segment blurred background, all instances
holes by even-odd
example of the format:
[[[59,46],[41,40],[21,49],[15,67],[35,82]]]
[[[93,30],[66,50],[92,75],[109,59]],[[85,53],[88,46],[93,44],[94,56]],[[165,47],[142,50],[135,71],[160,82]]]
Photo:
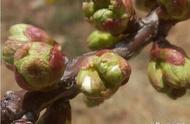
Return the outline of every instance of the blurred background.
[[[187,92],[186,95],[176,100],[171,99],[166,96],[155,91],[151,86],[146,75],[146,71],[148,60],[148,52],[151,46],[148,46],[136,57],[129,61],[132,67],[132,74],[127,85],[123,86],[114,96],[99,106],[94,108],[87,108],[84,103],[81,94],[71,101],[72,106],[73,124],[190,124],[190,92]],[[63,45],[65,54],[72,58],[85,52],[89,51],[86,44],[86,38],[90,32],[94,30],[92,26],[85,21],[81,8],[81,4],[82,0],[62,0],[59,2],[55,3],[51,0],[48,3],[43,0],[1,0],[1,13],[2,17],[1,22],[1,44],[6,41],[8,34],[8,30],[11,25],[18,23],[28,23],[40,27],[49,33],[55,40]],[[190,20],[188,20],[178,24],[170,30],[168,38],[171,42],[184,48],[189,56],[190,54]],[[6,90],[19,90],[19,88],[15,82],[13,73],[7,69],[2,63],[1,66],[1,98]],[[144,13],[137,11],[140,16],[146,15]]]

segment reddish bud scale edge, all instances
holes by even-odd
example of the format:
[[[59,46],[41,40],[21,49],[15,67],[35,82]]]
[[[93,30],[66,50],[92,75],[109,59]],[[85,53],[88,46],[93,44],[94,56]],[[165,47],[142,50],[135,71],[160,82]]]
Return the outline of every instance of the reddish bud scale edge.
[[[52,70],[53,72],[57,72],[60,68],[64,68],[65,64],[65,58],[63,53],[61,51],[60,53],[59,47],[60,46],[56,45],[52,48],[50,60],[50,65],[52,66]]]
[[[185,61],[185,55],[182,54],[184,53],[177,50],[178,49],[171,48],[167,47],[169,48],[159,48],[159,46],[154,44],[152,50],[151,48],[151,52],[150,54],[151,58],[160,60],[165,61],[172,64],[177,65],[184,65]]]
[[[30,40],[34,42],[42,41],[43,42],[48,43],[52,45],[56,44],[56,42],[48,36],[48,34],[44,31],[36,27],[29,25],[31,26],[27,27],[26,31],[24,33],[29,39]]]

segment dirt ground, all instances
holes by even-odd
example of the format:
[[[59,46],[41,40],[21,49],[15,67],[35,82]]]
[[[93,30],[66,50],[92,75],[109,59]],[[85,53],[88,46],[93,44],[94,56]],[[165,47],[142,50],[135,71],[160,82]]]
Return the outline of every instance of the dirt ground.
[[[151,46],[148,46],[137,56],[129,61],[132,67],[132,74],[127,85],[123,86],[114,96],[99,106],[94,108],[87,108],[84,103],[81,94],[71,101],[73,114],[73,124],[190,124],[190,92],[188,91],[186,95],[176,100],[170,99],[166,95],[156,92],[149,83],[146,73],[147,64],[149,59],[148,56],[148,52]],[[84,19],[82,14],[80,1],[69,1],[65,0],[62,4],[45,5],[41,0],[2,0],[2,7],[1,44],[5,41],[8,35],[8,28],[12,25],[18,23],[29,23],[41,27],[50,33],[58,42],[63,44],[64,51],[69,56],[74,57],[90,50],[86,46],[85,40],[88,35],[93,29]],[[170,30],[168,38],[171,42],[184,48],[190,57],[190,20],[187,20],[178,24]],[[4,64],[1,64],[1,96],[8,90],[18,90],[20,89],[16,84],[14,78],[14,74],[5,67]]]

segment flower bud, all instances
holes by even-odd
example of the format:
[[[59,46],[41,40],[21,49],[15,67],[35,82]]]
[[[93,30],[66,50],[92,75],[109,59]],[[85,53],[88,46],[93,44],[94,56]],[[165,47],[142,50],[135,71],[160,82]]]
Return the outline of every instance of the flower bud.
[[[88,64],[82,66],[77,76],[76,81],[79,88],[88,98],[87,99],[87,103],[92,104],[92,106],[98,104],[102,102],[106,99],[108,98],[116,92],[119,87],[127,82],[129,78],[131,70],[129,65],[128,65],[127,61],[118,55],[110,51],[100,51],[95,54],[97,55],[89,56],[86,61],[84,62]],[[89,99],[94,101],[89,103]]]
[[[12,40],[14,40],[24,42],[29,42],[27,41],[34,42],[44,42],[49,44],[54,45],[56,44],[54,40],[50,37],[49,36],[47,33],[40,29],[34,26],[27,24],[16,24],[12,26],[11,27],[9,31],[10,33],[9,39]]]
[[[149,11],[155,7],[156,7],[157,3],[157,0],[135,0],[135,5],[137,8],[137,9],[145,11]]]
[[[101,9],[97,11],[96,11],[92,17],[92,21],[96,28],[102,30],[102,31],[106,31],[111,33],[115,35],[116,35],[123,32],[126,28],[128,24],[129,20],[129,16],[127,14],[123,15],[120,19],[116,17],[113,16],[115,16],[113,12],[114,11],[112,11],[108,9]]]
[[[100,49],[113,47],[114,45],[118,40],[119,39],[111,34],[111,33],[99,31],[98,30],[93,32],[89,35],[89,36],[87,40],[88,44],[88,46],[92,49],[96,49],[94,50]]]
[[[25,24],[16,24],[12,26],[11,26],[9,30],[10,35],[9,38],[10,39],[12,40],[23,41],[23,42],[28,40],[27,36],[25,36],[24,32],[25,32],[29,25]]]
[[[121,57],[118,55],[112,52],[103,52],[101,51],[97,53],[97,56],[99,56],[99,58],[92,60],[94,61],[94,65],[97,70],[102,77],[105,81],[105,83],[106,87],[111,88],[119,87],[120,86],[124,83],[126,83],[126,79],[128,81],[130,75],[131,69],[130,71],[130,67],[126,60]]]
[[[24,89],[28,90],[37,91],[35,90],[44,91],[54,87],[58,79],[59,80],[60,79],[64,71],[65,63],[65,59],[59,48],[55,45],[56,46],[52,46],[42,42],[29,42],[20,47],[16,52],[14,58],[15,72],[16,80],[19,86]]]
[[[47,33],[40,29],[36,27],[26,24],[18,24],[11,26],[11,28],[9,30],[10,35],[4,45],[2,51],[2,57],[4,61],[8,68],[12,69],[13,67],[14,59],[14,55],[17,49],[23,45],[24,44],[28,42],[43,42],[47,43],[51,45],[55,45],[56,44],[55,41],[51,40],[53,39],[49,37]]]
[[[151,82],[154,87],[159,91],[164,90],[162,89],[169,88],[166,86],[168,86],[175,89],[183,88],[187,88],[190,83],[190,60],[185,54],[182,50],[176,47],[172,46],[161,47],[156,44],[151,51],[151,60],[148,66],[148,75]]]
[[[108,32],[112,33],[114,35],[118,35],[124,32],[125,31],[132,16],[135,14],[134,11],[131,0],[95,0],[93,1],[83,2],[83,9],[86,16],[89,20],[97,29]]]
[[[175,19],[180,20],[187,19],[185,18],[189,17],[190,11],[190,1],[188,0],[159,0],[160,4],[166,9],[167,13],[171,19]]]
[[[109,4],[110,4],[110,0],[83,0],[82,7],[83,10],[86,17],[89,17],[93,15],[93,14],[96,10],[104,8],[108,8]]]
[[[92,16],[95,11],[94,2],[90,1],[88,2],[83,2],[82,4],[82,8],[84,13],[86,17],[88,17]]]
[[[165,79],[163,71],[161,65],[160,65],[161,63],[157,61],[151,60],[148,65],[148,76],[150,81],[152,85],[157,91],[162,92],[166,94],[171,98],[175,99],[184,95],[186,91],[186,89],[184,88],[175,88],[171,87]]]

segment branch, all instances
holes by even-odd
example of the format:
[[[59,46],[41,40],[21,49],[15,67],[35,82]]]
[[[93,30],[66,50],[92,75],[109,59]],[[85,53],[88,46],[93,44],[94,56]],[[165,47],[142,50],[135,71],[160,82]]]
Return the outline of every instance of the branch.
[[[62,87],[58,88],[60,89],[55,89],[49,92],[29,92],[22,90],[24,91],[18,91],[12,92],[14,91],[8,91],[7,94],[1,102],[1,119],[2,117],[1,123],[4,124],[9,124],[13,121],[23,117],[24,114],[31,113],[34,115],[32,116],[37,116],[35,120],[34,120],[35,122],[38,118],[39,114],[42,110],[48,106],[61,98],[68,99],[66,100],[71,99],[78,94],[78,89],[74,86],[73,85],[70,89],[66,89]]]
[[[112,50],[114,51],[123,57],[127,59],[128,59],[137,53],[143,48],[151,42],[156,35],[157,33],[159,21],[157,13],[154,10],[150,15],[143,19],[139,21],[140,27],[141,27],[140,30],[138,30],[136,34],[126,39],[124,39],[124,41],[116,45],[118,46]]]
[[[88,56],[95,54],[95,52],[91,52],[86,54],[85,54],[74,59],[68,61],[66,68],[66,69],[62,78],[58,83],[57,87],[53,90],[46,92],[36,92],[22,91],[8,92],[7,94],[1,102],[1,112],[2,124],[8,124],[13,121],[17,119],[16,123],[17,122],[23,121],[23,124],[32,123],[33,123],[38,119],[39,115],[40,112],[45,108],[49,106],[62,98],[65,102],[66,101],[73,98],[79,93],[79,88],[78,90],[75,82],[75,78],[80,68],[81,62]],[[132,34],[125,38],[118,44],[112,50],[120,55],[125,58],[128,59],[133,56],[139,51],[152,41],[157,35],[157,31],[159,30],[159,19],[157,15],[157,11],[153,11],[151,14],[144,18],[140,20],[138,20],[135,27],[139,27],[136,33]],[[28,115],[29,112],[30,114],[33,119],[29,119],[27,115]]]
[[[46,114],[43,114],[41,118],[37,121],[37,124],[70,124],[71,122],[71,107],[69,102],[67,101],[64,100],[66,99],[62,99],[60,100],[55,102],[55,103],[48,107],[45,113]]]

